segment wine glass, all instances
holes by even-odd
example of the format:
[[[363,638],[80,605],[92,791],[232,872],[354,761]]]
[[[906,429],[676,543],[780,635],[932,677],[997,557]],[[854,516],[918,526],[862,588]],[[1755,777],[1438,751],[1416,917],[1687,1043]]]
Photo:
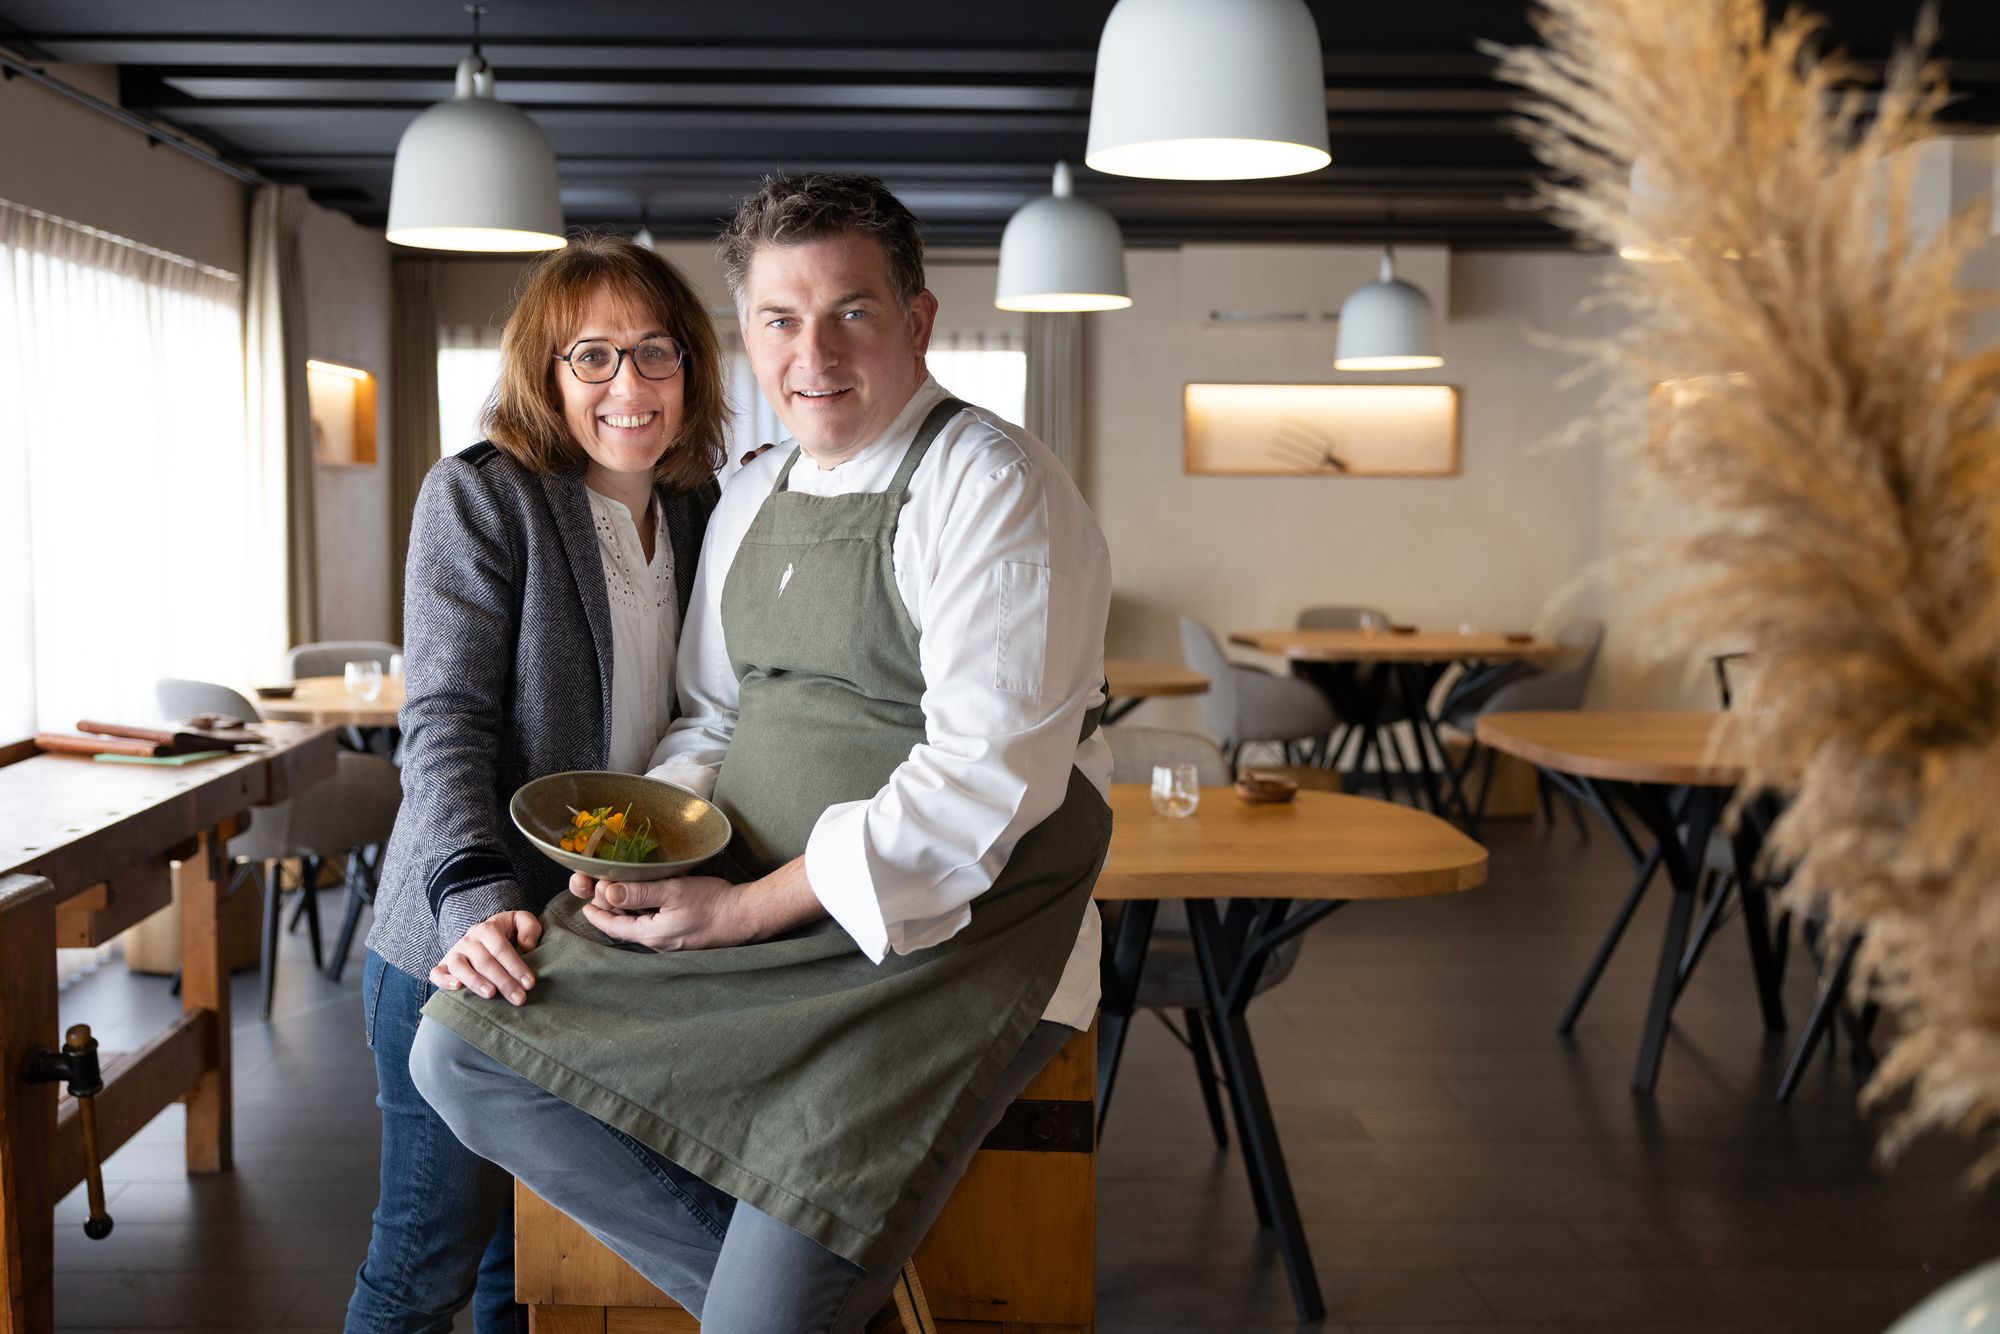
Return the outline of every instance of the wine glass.
[[[383,682],[383,666],[380,660],[348,661],[344,666],[343,678],[347,693],[352,697],[365,702],[373,701],[379,697]]]
[[[1177,818],[1187,817],[1194,813],[1200,801],[1200,792],[1196,765],[1192,762],[1153,766],[1152,775],[1151,803],[1158,813]]]

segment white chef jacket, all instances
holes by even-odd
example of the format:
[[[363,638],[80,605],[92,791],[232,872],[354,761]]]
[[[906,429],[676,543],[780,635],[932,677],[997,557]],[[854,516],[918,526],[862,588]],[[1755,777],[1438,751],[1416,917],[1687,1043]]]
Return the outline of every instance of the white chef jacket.
[[[664,514],[656,503],[649,521],[655,525],[653,560],[647,562],[629,507],[586,487],[604,575],[611,625],[612,671],[612,716],[607,767],[618,772],[643,773],[669,723],[674,692],[677,643],[676,572]]]
[[[1101,734],[1077,741],[1085,713],[1103,700],[1103,639],[1110,597],[1110,557],[1100,529],[1060,463],[1033,435],[982,410],[960,411],[941,431],[912,477],[892,546],[894,582],[918,631],[926,736],[872,799],[831,805],[819,818],[805,850],[806,870],[818,900],[871,960],[936,945],[970,923],[970,902],[993,885],[1020,838],[1060,807],[1072,766],[1108,795],[1112,756]],[[728,658],[720,611],[722,588],[743,538],[792,452],[789,440],[732,476],[709,523],[678,654],[680,712],[653,757],[652,774],[708,795],[725,756],[738,716],[739,685]],[[802,494],[837,495],[886,491],[919,425],[947,393],[928,378],[885,434],[831,471],[802,455],[787,484]],[[1045,1018],[1087,1029],[1098,1003],[1099,917],[1091,904]]]

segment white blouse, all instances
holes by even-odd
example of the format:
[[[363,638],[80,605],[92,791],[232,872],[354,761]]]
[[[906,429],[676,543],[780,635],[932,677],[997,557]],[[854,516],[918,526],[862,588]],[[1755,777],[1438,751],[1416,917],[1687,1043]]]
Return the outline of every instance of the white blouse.
[[[1109,790],[1110,752],[1101,732],[1078,743],[1082,715],[1102,699],[1103,641],[1111,584],[1108,552],[1097,524],[1061,466],[1043,444],[1019,428],[975,408],[947,424],[912,477],[892,546],[893,579],[919,632],[926,736],[873,799],[832,805],[819,817],[804,856],[815,895],[870,959],[936,945],[969,923],[971,901],[991,886],[1020,838],[1061,804],[1073,765],[1102,792]],[[788,441],[732,476],[710,521],[684,630],[679,674],[682,714],[653,757],[654,774],[707,794],[725,760],[740,697],[721,626],[720,593],[741,541],[790,454]],[[923,417],[946,393],[930,379],[879,440],[826,472],[803,457],[790,476],[791,490],[815,496],[885,491]],[[1088,1027],[1098,1000],[1099,917],[1087,908],[1067,967],[1044,1017],[1079,1028]]]
[[[635,523],[627,506],[587,488],[602,561],[612,629],[612,713],[608,768],[619,772],[642,773],[668,727],[675,695],[675,663],[678,639],[674,562],[665,519],[657,504],[652,506],[655,529],[653,561],[646,561]]]

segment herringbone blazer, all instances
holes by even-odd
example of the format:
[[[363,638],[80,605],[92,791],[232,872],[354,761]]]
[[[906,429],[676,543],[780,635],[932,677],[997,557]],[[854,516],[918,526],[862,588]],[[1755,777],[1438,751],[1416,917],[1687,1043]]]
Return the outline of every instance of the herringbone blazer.
[[[383,865],[368,944],[389,963],[420,979],[470,926],[506,908],[538,911],[567,884],[567,874],[533,849],[507,818],[507,801],[522,782],[546,773],[606,766],[611,714],[611,621],[599,547],[581,473],[535,474],[487,441],[436,464],[425,478],[415,510],[406,571],[404,640],[406,701],[401,711],[403,800]],[[711,482],[695,492],[656,491],[668,526],[680,616],[685,616],[700,546],[718,491]]]

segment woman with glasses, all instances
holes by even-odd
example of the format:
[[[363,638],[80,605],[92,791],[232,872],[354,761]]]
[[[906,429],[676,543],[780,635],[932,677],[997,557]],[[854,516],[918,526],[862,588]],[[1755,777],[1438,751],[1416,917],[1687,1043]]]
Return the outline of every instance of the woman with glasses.
[[[453,1313],[473,1297],[478,1334],[527,1329],[513,1298],[511,1181],[501,1170],[464,1149],[412,1086],[406,1063],[425,999],[446,978],[484,995],[519,999],[534,982],[526,957],[541,935],[536,912],[565,887],[567,875],[533,851],[507,818],[509,797],[528,778],[572,769],[646,770],[672,716],[676,644],[721,466],[726,410],[716,341],[704,302],[666,260],[621,238],[582,237],[540,261],[526,281],[504,330],[499,381],[484,418],[488,438],[431,469],[416,505],[405,578],[406,703],[401,713],[404,797],[383,867],[364,978],[364,1024],[375,1060],[383,1125],[380,1201],[345,1322],[347,1334],[449,1330]]]

